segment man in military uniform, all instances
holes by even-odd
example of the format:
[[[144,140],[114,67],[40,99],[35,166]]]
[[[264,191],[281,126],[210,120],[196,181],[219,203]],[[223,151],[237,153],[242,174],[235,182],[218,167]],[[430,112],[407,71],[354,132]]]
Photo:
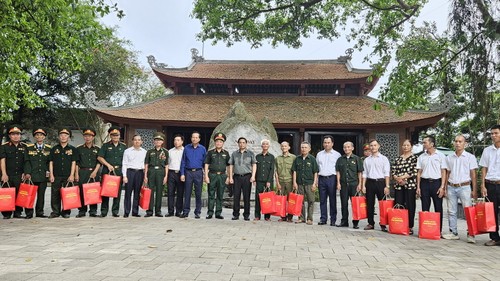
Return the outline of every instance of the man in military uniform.
[[[103,144],[101,148],[98,153],[98,161],[103,165],[102,174],[107,174],[111,172],[118,176],[122,176],[122,172],[121,169],[124,151],[127,149],[126,145],[120,141],[120,127],[113,126],[108,130],[111,140],[108,142]],[[113,217],[119,217],[119,210],[121,195],[121,188],[123,181],[122,179],[117,197],[113,199],[112,209],[112,213]],[[102,196],[101,213],[101,217],[106,217],[108,212],[109,206],[109,197]]]
[[[336,164],[337,190],[340,190],[341,208],[342,216],[340,224],[335,225],[338,227],[349,227],[348,219],[349,215],[348,201],[350,197],[354,196],[356,192],[360,192],[361,190],[362,175],[363,169],[363,161],[357,155],[353,154],[354,146],[352,142],[345,142],[343,145],[344,155],[337,160]],[[353,220],[353,228],[358,230],[358,220]]]
[[[282,155],[277,156],[275,160],[275,174],[276,186],[281,195],[287,196],[287,200],[289,193],[293,190],[292,176],[292,172],[291,168],[296,156],[289,152],[290,146],[288,142],[285,141],[281,143],[281,147]],[[287,221],[292,222],[293,215],[287,215],[287,217],[283,217],[278,221]]]
[[[215,217],[218,219],[225,219],[221,214],[222,210],[222,203],[224,191],[229,181],[228,176],[227,178],[230,157],[229,152],[223,148],[226,137],[223,133],[216,133],[214,137],[215,147],[214,149],[208,151],[204,163],[205,182],[208,184],[208,209],[206,219],[212,219],[214,212],[214,204],[215,206]]]
[[[27,145],[21,142],[21,135],[22,129],[16,125],[12,125],[7,130],[10,141],[1,145],[0,148],[0,165],[2,177],[1,178],[2,184],[7,182],[11,187],[15,187],[17,193],[23,177],[24,167],[24,160],[25,152]],[[23,218],[22,216],[23,208],[16,206],[14,213],[14,218]],[[2,212],[4,219],[10,219],[12,215],[12,212]]]
[[[46,131],[41,128],[37,128],[33,133],[36,142],[33,144],[28,144],[25,155],[25,163],[24,165],[25,179],[32,181],[34,185],[38,186],[37,195],[37,199],[35,207],[35,211],[36,217],[46,218],[47,217],[44,213],[45,200],[45,194],[49,172],[49,159],[51,147],[50,145],[44,143],[46,136]],[[33,209],[26,209],[26,217],[29,218],[33,217]]]
[[[48,218],[55,218],[61,216],[66,219],[70,217],[71,210],[61,210],[61,200],[60,189],[67,185],[69,182],[73,183],[76,169],[76,162],[78,158],[78,153],[75,147],[69,144],[69,140],[72,134],[70,130],[66,128],[59,130],[59,144],[52,147],[49,158],[49,167],[51,187],[51,204],[52,212]]]
[[[94,145],[94,140],[96,133],[95,129],[89,128],[83,130],[83,135],[85,143],[78,146],[77,148],[78,154],[77,167],[76,178],[76,182],[79,182],[80,188],[80,196],[82,207],[78,209],[80,210],[76,218],[85,217],[88,209],[89,209],[89,216],[93,217],[97,217],[97,204],[90,205],[89,208],[84,203],[84,198],[83,187],[82,185],[90,181],[90,178],[97,182],[98,171],[101,165],[97,160],[97,156],[100,148]]]
[[[298,190],[298,194],[304,194],[304,200],[302,208],[302,213],[298,222],[305,222],[309,225],[312,225],[313,219],[315,196],[315,192],[318,186],[318,174],[319,170],[316,159],[310,153],[311,147],[309,142],[303,141],[300,147],[301,155],[296,157],[293,163],[292,168],[293,173],[292,177],[294,190]],[[307,202],[307,215],[305,206]]]
[[[155,217],[162,217],[161,208],[163,189],[164,185],[167,183],[168,175],[168,150],[163,147],[165,136],[162,132],[157,132],[154,136],[154,148],[147,151],[145,162],[145,176],[144,180],[152,191],[151,194],[151,198],[149,208],[146,213],[145,217],[151,217],[154,211]]]
[[[273,185],[274,172],[275,164],[275,156],[269,153],[270,141],[266,139],[261,141],[262,152],[256,155],[257,166],[256,169],[256,180],[255,203],[255,216],[254,220],[260,220],[261,216],[261,210],[260,203],[259,194],[263,192],[267,189],[272,191]],[[264,217],[266,221],[270,221],[270,214],[265,214]]]

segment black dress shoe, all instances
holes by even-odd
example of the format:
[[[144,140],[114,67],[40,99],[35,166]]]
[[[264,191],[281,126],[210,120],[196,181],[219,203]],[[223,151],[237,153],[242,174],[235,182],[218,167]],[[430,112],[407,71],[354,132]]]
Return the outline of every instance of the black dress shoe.
[[[206,219],[212,219],[213,216],[212,215],[208,215],[207,214]]]
[[[166,213],[165,217],[171,217],[175,215],[173,214],[169,214],[171,213],[167,214]]]
[[[11,217],[9,216],[4,216],[3,219],[11,219]]]
[[[186,218],[189,216],[186,214],[182,214],[178,217],[181,218]]]
[[[61,215],[54,214],[50,214],[48,217],[49,219],[54,218],[56,218],[60,216]]]
[[[112,214],[113,217],[121,217],[117,214]]]
[[[235,216],[234,217],[233,215],[232,220],[239,220],[239,217]]]
[[[149,214],[147,214],[143,217],[150,217],[154,215],[148,213]]]
[[[248,217],[244,217],[245,222],[246,221],[249,221],[251,219]]]
[[[196,214],[195,217],[195,219],[200,219],[200,215],[198,214]]]
[[[36,217],[42,218],[46,218],[49,217],[43,214],[37,214]]]
[[[388,231],[386,226],[381,226],[381,230],[384,232],[388,232]]]
[[[178,213],[176,213],[175,216],[177,217],[181,217],[182,214]]]
[[[79,218],[87,216],[84,214],[79,214],[75,216],[77,217],[75,218]]]
[[[357,225],[353,225],[353,229],[359,229],[359,226]]]
[[[133,217],[141,217],[141,215],[137,214],[132,214]]]
[[[90,217],[97,217],[97,214],[89,214]]]
[[[216,215],[215,218],[218,219],[224,219],[224,217],[220,215]]]
[[[129,217],[129,214],[123,214],[125,215],[122,217],[127,218]]]
[[[63,214],[62,217],[68,219],[66,218],[70,218],[70,215],[68,214]]]
[[[33,217],[33,215],[28,215],[24,218],[27,219],[32,219]]]
[[[155,217],[163,217],[163,215],[161,214],[155,214]]]
[[[12,217],[19,219],[26,218],[24,216],[20,215],[15,215]]]
[[[320,222],[322,221],[318,222],[318,225],[325,225],[327,223],[325,222]]]
[[[334,226],[339,227],[349,227],[349,225],[348,224],[344,224],[340,223],[342,224],[337,224]]]
[[[107,215],[105,214],[101,214],[100,217],[103,218],[107,217]]]

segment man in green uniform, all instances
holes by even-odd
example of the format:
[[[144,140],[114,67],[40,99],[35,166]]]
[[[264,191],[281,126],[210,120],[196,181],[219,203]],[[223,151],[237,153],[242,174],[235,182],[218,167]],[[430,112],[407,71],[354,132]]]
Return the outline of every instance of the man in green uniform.
[[[145,175],[144,182],[148,184],[149,188],[152,190],[149,208],[146,212],[145,217],[151,217],[154,211],[156,217],[162,217],[161,208],[163,189],[164,185],[167,183],[168,175],[168,150],[162,146],[166,136],[160,132],[154,134],[154,148],[147,151],[145,162]]]
[[[345,142],[343,145],[343,149],[345,153],[342,157],[337,160],[336,165],[337,189],[340,190],[341,208],[342,216],[341,223],[336,225],[338,227],[348,227],[349,225],[348,221],[349,213],[348,202],[349,198],[355,195],[356,193],[361,191],[361,186],[363,167],[363,161],[357,155],[353,154],[354,146],[352,142]],[[353,220],[353,228],[358,230],[358,220]]]
[[[227,176],[228,172],[230,155],[228,151],[223,148],[226,137],[223,133],[216,133],[214,137],[215,148],[207,152],[204,162],[205,181],[208,185],[208,209],[206,219],[212,219],[214,212],[214,204],[215,206],[215,217],[218,219],[225,219],[221,214],[222,210],[222,203],[224,191],[229,181]]]
[[[1,145],[0,148],[0,158],[1,178],[2,184],[7,182],[12,187],[16,187],[16,194],[18,193],[21,182],[24,175],[24,160],[25,152],[27,145],[21,142],[21,137],[22,129],[16,125],[12,125],[7,130],[10,141]],[[16,206],[14,213],[14,218],[23,218],[22,213],[24,208]],[[10,219],[12,215],[12,212],[2,212],[4,219]]]
[[[256,155],[257,166],[256,175],[255,207],[255,216],[254,220],[261,220],[261,210],[260,203],[259,194],[267,190],[272,190],[273,186],[274,171],[275,165],[275,156],[269,153],[270,141],[266,139],[261,141],[262,152]],[[270,221],[270,214],[265,214],[264,217],[266,221]]]
[[[127,149],[126,145],[120,141],[120,127],[113,126],[108,130],[111,140],[108,142],[103,144],[101,148],[98,153],[98,161],[103,165],[102,174],[107,174],[113,171],[115,175],[122,176],[122,172],[121,169],[124,151]],[[113,217],[119,217],[119,210],[123,180],[123,177],[122,179],[117,197],[113,199],[112,209],[112,213]],[[109,197],[104,197],[103,195],[101,206],[101,217],[106,217],[108,212],[109,206]]]
[[[296,157],[292,166],[293,176],[293,186],[296,191],[297,189],[299,194],[304,194],[304,201],[302,209],[302,213],[298,221],[303,223],[306,216],[305,207],[306,201],[308,205],[307,210],[307,224],[312,226],[315,197],[315,192],[317,188],[318,176],[319,169],[315,157],[309,154],[311,147],[308,142],[302,142],[300,147],[301,155]]]
[[[25,179],[32,181],[34,185],[38,186],[35,210],[36,217],[46,218],[47,217],[44,213],[45,200],[45,194],[49,172],[49,159],[51,147],[50,145],[44,143],[46,136],[46,131],[41,128],[37,128],[33,133],[36,142],[33,144],[28,144],[25,155],[25,163],[24,165]],[[29,218],[33,217],[33,209],[26,209],[26,217]]]
[[[79,182],[80,188],[80,197],[82,206],[79,210],[79,212],[76,218],[85,217],[88,209],[87,205],[84,205],[84,201],[83,184],[87,183],[91,178],[95,181],[99,180],[97,177],[100,164],[97,160],[97,156],[100,148],[94,145],[94,139],[97,132],[93,129],[89,128],[83,130],[83,135],[85,143],[77,147],[78,155],[76,177],[76,182]],[[97,217],[97,204],[89,205],[89,216],[93,217]]]
[[[60,189],[67,185],[69,182],[73,183],[76,169],[76,162],[78,158],[78,153],[75,147],[69,144],[69,140],[72,135],[70,129],[64,128],[59,131],[59,143],[52,148],[49,157],[49,168],[51,187],[51,204],[52,212],[48,218],[55,218],[61,216],[66,219],[70,217],[71,210],[61,210],[61,198]]]
[[[289,153],[290,146],[288,142],[285,141],[281,143],[281,150],[283,154],[276,157],[275,162],[275,173],[276,187],[280,194],[288,197],[289,193],[292,191],[293,187],[292,172],[291,168],[294,161],[296,157],[294,154]],[[287,215],[287,217],[283,217],[278,221],[287,221],[292,222],[293,215]]]

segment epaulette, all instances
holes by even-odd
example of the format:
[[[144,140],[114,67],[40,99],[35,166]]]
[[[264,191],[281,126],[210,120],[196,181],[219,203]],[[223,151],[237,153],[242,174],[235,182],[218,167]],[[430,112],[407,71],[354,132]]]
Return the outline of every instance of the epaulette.
[[[28,145],[28,143],[22,142],[19,143],[26,146]]]
[[[77,148],[85,146],[83,145],[85,144],[81,144],[77,146]]]
[[[48,148],[52,148],[52,146],[48,144],[43,145]]]
[[[2,143],[2,145],[6,145],[10,142],[4,142],[6,143]]]
[[[27,143],[27,147],[32,147],[36,146],[32,143],[28,144]]]
[[[120,142],[118,143],[122,144],[126,146],[126,143],[122,142]]]

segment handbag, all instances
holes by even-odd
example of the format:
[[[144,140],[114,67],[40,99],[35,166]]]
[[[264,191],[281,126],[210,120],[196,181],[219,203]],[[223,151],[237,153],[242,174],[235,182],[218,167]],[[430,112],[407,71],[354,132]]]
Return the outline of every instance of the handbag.
[[[440,212],[422,212],[422,210],[419,214],[419,238],[424,239],[439,240],[441,236],[440,225]]]
[[[102,203],[101,190],[101,186],[100,182],[96,182],[94,178],[91,178],[95,181],[94,182],[90,182],[90,177],[88,181],[88,182],[82,185],[84,201],[84,205],[93,205]]]
[[[79,187],[75,185],[74,186],[72,182],[67,182],[66,187],[64,187],[60,189],[62,204],[62,209],[65,210],[70,210],[74,208],[80,208],[81,206],[81,201],[80,196]],[[68,185],[71,183],[72,187]]]
[[[258,194],[261,209],[261,213],[264,214],[270,214],[275,212],[275,201],[274,203],[275,196],[275,192],[269,190],[271,189],[267,188],[263,192]]]
[[[5,211],[13,211],[15,210],[16,190],[14,187],[9,187],[11,186],[7,182],[3,182],[0,188],[0,211],[4,212]],[[6,189],[3,185],[7,185]]]
[[[142,186],[140,191],[139,200],[139,206],[144,210],[148,210],[149,208],[151,197],[152,192],[151,189],[146,186]]]
[[[302,213],[302,207],[304,199],[304,195],[296,193],[292,191],[288,196],[287,213],[290,215],[300,216]]]
[[[38,186],[34,185],[32,181],[30,179],[28,182],[24,181],[24,182],[20,184],[19,190],[17,194],[16,201],[16,206],[22,207],[25,208],[32,209],[34,204],[35,200],[37,194]]]
[[[121,176],[116,176],[112,170],[109,174],[104,174],[103,177],[101,189],[101,196],[110,197],[114,198],[118,197],[119,190],[121,181]]]
[[[478,231],[481,232],[495,232],[496,230],[495,214],[494,210],[494,206],[493,202],[489,202],[489,199],[486,197],[487,202],[482,201],[477,203],[475,207],[476,207],[476,211]]]
[[[389,196],[391,195],[384,195],[383,199],[380,201],[379,202],[380,223],[380,225],[387,225],[389,224],[388,215],[388,209],[392,209],[394,206],[394,200]]]
[[[281,217],[285,217],[287,213],[286,214],[287,208],[286,209],[287,205],[287,196],[285,195],[281,195],[282,193],[281,191],[278,191],[278,193],[274,195],[275,212],[273,213],[271,213],[271,215]]]
[[[387,213],[389,229],[389,233],[394,234],[409,235],[409,221],[408,210],[404,208],[404,206],[397,204],[392,208],[386,209]]]
[[[482,232],[479,232],[476,212],[476,207],[474,206],[470,206],[468,207],[464,207],[464,211],[467,224],[468,232],[468,234],[474,236],[481,233]]]
[[[353,220],[359,220],[366,219],[367,217],[367,210],[366,197],[359,194],[361,193],[357,192],[354,196],[351,197],[352,213]]]

